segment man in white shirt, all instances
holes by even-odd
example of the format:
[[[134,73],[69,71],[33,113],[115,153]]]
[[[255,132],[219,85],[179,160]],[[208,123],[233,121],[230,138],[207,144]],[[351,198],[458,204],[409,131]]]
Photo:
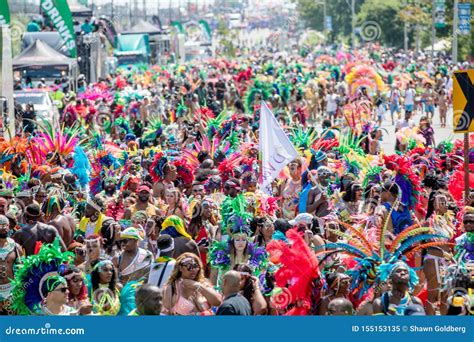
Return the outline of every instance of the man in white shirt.
[[[337,110],[337,95],[335,94],[333,89],[330,89],[327,95],[326,96],[326,109],[328,117],[331,121],[332,123]]]
[[[411,112],[406,111],[404,119],[401,119],[396,122],[395,132],[399,131],[401,129],[406,127],[411,128],[415,127],[415,122],[409,118],[411,118]]]
[[[394,125],[394,113],[397,113],[397,118],[400,118],[400,105],[399,107],[400,99],[400,93],[398,89],[397,89],[395,85],[392,85],[392,86],[389,97],[390,107],[390,111],[391,115],[392,125]]]
[[[405,92],[405,102],[404,100],[405,106],[405,111],[408,112],[412,113],[414,109],[414,102],[415,96],[416,94],[414,89],[413,88],[413,84],[411,83],[410,82],[407,89]]]
[[[175,266],[176,262],[172,257],[174,250],[174,241],[172,237],[166,234],[158,236],[157,243],[157,248],[158,250],[156,260],[151,264],[149,276],[148,283],[156,286],[159,288],[163,288],[164,285],[168,280]]]

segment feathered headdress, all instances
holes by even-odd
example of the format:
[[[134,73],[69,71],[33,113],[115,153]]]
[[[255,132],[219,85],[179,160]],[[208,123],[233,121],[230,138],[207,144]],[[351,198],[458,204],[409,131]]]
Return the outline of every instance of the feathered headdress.
[[[173,165],[175,165],[177,169],[177,179],[178,183],[180,183],[184,185],[191,185],[194,180],[194,168],[183,158],[173,161]]]
[[[271,93],[272,85],[267,83],[256,80],[253,87],[248,90],[245,94],[244,99],[244,105],[247,113],[254,113],[254,106],[258,106],[261,105],[254,102],[258,93],[261,97],[260,101],[261,100],[267,101]]]
[[[408,157],[394,154],[389,156],[383,156],[384,163],[388,170],[392,170],[396,173],[393,180],[398,186],[401,191],[401,195],[400,202],[405,206],[410,208],[414,207],[416,203],[420,203],[418,196],[421,194],[421,179],[414,171],[411,163]]]
[[[159,152],[155,154],[152,165],[151,165],[149,170],[150,174],[151,175],[154,182],[156,182],[161,181],[164,177],[164,168],[167,163],[168,163],[168,159],[165,154],[164,152]]]
[[[89,160],[82,147],[79,145],[75,147],[74,154],[74,165],[71,171],[78,179],[79,183],[82,188],[85,188],[89,182],[89,177],[91,168]]]
[[[158,116],[152,116],[147,120],[147,124],[145,132],[143,134],[143,141],[153,141],[160,137],[163,132],[163,124],[161,120]]]
[[[248,222],[253,217],[248,211],[248,204],[243,194],[239,194],[234,199],[229,196],[223,201],[221,208],[221,212],[223,224],[222,225],[224,231],[230,230],[231,231],[233,230],[233,226],[239,225],[239,222]],[[237,221],[238,217],[241,221]]]
[[[312,127],[306,128],[299,127],[297,128],[292,128],[290,131],[290,139],[292,143],[296,146],[300,153],[306,150],[315,143],[318,138],[316,129]]]
[[[64,158],[72,154],[77,144],[80,143],[79,136],[81,129],[81,127],[77,125],[67,129],[63,126],[57,130],[52,123],[46,122],[42,125],[38,124],[40,131],[34,139],[42,156],[44,161],[55,164],[55,158],[59,158],[59,160],[62,164]]]
[[[43,244],[38,254],[29,256],[23,259],[23,263],[15,267],[15,278],[11,281],[12,289],[12,308],[18,315],[30,315],[38,311],[39,305],[44,298],[42,291],[42,287],[47,278],[59,274],[60,269],[65,264],[72,263],[75,254],[68,252],[62,253],[60,247],[58,238],[51,244]]]
[[[350,269],[349,273],[352,277],[352,289],[361,297],[375,284],[382,282],[386,282],[393,264],[411,257],[416,252],[434,246],[449,245],[448,238],[442,235],[432,234],[430,227],[421,227],[416,224],[407,228],[402,232],[396,236],[394,240],[388,245],[385,237],[387,230],[389,220],[387,219],[384,225],[376,228],[375,237],[377,241],[371,242],[366,238],[366,233],[359,228],[348,224],[344,222],[339,222],[346,230],[345,232],[335,229],[329,229],[330,232],[345,239],[348,243],[328,243],[323,246],[326,250],[316,252],[319,255],[338,252],[353,257],[356,262],[356,266]],[[411,285],[415,285],[415,278],[413,278]],[[433,239],[439,239],[434,242]]]
[[[318,265],[318,261],[316,255],[305,242],[301,234],[295,229],[291,229],[286,234],[289,243],[279,240],[274,240],[269,243],[266,248],[270,256],[270,261],[278,267],[275,275],[276,285],[282,290],[273,294],[271,301],[272,305],[277,309],[284,310],[290,306],[294,307],[286,312],[285,315],[308,315],[313,303],[317,302],[320,298],[320,294],[314,294],[313,289],[322,288],[322,280]]]

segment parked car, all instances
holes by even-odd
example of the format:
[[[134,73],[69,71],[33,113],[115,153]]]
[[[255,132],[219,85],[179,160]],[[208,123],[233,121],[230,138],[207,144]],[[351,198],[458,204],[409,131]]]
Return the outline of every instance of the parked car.
[[[19,91],[14,91],[14,99],[17,104],[21,105],[22,109],[24,109],[28,103],[32,103],[35,109],[36,117],[38,121],[47,121],[51,123],[59,122],[59,112],[56,106],[52,100],[48,92],[40,90],[23,90]]]

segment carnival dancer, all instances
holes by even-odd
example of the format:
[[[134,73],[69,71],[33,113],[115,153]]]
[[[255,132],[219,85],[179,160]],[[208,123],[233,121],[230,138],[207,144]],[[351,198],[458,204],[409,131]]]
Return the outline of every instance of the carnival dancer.
[[[24,219],[25,217],[26,224],[19,230],[14,233],[13,238],[19,245],[23,247],[26,256],[32,255],[40,249],[42,243],[52,243],[57,238],[59,238],[59,243],[62,249],[66,251],[66,247],[57,230],[54,226],[48,225],[41,222],[41,210],[38,204],[32,203],[25,208]]]
[[[417,282],[418,280],[413,270],[410,270],[410,267],[403,262],[400,261],[392,265],[389,274],[389,279],[392,286],[391,290],[382,294],[381,297],[376,299],[373,304],[374,308],[373,310],[374,314],[391,315],[405,315],[405,311],[407,307],[413,304],[423,305],[420,299],[414,296],[409,292]]]
[[[15,313],[10,306],[11,305],[10,298],[12,286],[9,280],[14,278],[14,266],[21,263],[21,247],[12,239],[8,237],[10,231],[8,218],[4,215],[0,215],[0,315],[10,315]]]
[[[18,315],[77,315],[78,311],[67,305],[68,299],[68,288],[66,279],[59,275],[60,270],[64,267],[73,262],[73,257],[72,253],[66,252],[62,253],[59,238],[56,238],[52,244],[43,244],[36,255],[28,256],[23,260],[23,264],[15,268],[15,276],[11,281],[12,288],[11,297],[12,304],[11,307]]]
[[[146,282],[149,272],[152,259],[152,254],[148,251],[138,247],[139,241],[144,240],[136,228],[127,228],[121,233],[120,237],[122,245],[122,252],[118,257],[114,258],[114,263],[118,270],[118,276],[121,283],[125,284],[130,281],[143,279]]]

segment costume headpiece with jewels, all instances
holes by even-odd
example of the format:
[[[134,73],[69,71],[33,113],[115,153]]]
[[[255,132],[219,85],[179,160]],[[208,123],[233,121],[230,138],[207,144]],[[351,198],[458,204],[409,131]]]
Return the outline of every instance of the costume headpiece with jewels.
[[[338,253],[342,253],[352,257],[357,264],[347,272],[352,276],[352,290],[358,294],[359,298],[375,285],[381,282],[386,282],[392,271],[396,263],[410,258],[417,252],[431,247],[445,245],[453,245],[448,242],[448,237],[437,234],[431,234],[431,227],[421,227],[416,224],[406,228],[393,239],[388,246],[385,238],[389,221],[387,219],[384,225],[376,228],[376,242],[369,241],[359,227],[353,226],[339,220],[339,224],[345,228],[345,232],[335,229],[328,229],[328,231],[343,238],[348,243],[328,243],[320,247],[316,248],[317,255]],[[415,285],[417,280],[412,269],[408,268],[410,272],[411,286]],[[390,218],[393,208],[388,215]]]
[[[39,305],[50,292],[60,283],[65,283],[65,279],[59,276],[61,269],[74,260],[74,254],[69,252],[62,253],[58,238],[51,244],[43,244],[38,254],[29,256],[23,259],[23,264],[19,265],[15,268],[15,278],[11,281],[12,289],[12,308],[18,315],[30,315],[39,309]]]

